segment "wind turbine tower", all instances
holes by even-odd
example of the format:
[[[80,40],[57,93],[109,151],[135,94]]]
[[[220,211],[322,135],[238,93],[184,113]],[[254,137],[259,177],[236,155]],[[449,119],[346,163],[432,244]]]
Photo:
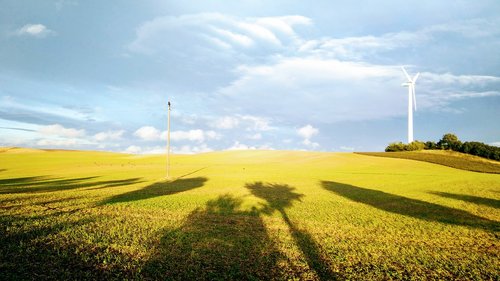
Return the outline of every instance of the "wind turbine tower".
[[[413,136],[413,110],[417,111],[416,110],[416,105],[415,88],[415,84],[418,78],[420,73],[417,73],[412,79],[407,72],[404,67],[401,67],[407,79],[407,82],[403,83],[402,86],[408,87],[408,143],[410,143],[414,141]]]

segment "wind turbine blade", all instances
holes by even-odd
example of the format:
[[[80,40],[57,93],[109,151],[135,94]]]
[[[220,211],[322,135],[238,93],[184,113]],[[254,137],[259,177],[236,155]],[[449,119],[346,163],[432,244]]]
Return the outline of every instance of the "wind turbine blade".
[[[411,82],[411,79],[407,72],[403,66],[401,66],[401,68],[403,71],[409,82],[410,80]]]
[[[417,80],[420,74],[421,73],[417,73],[414,77],[413,79],[413,83],[415,83]]]
[[[415,85],[413,83],[412,86],[412,95],[414,108],[415,112],[417,110],[416,101],[415,89]]]

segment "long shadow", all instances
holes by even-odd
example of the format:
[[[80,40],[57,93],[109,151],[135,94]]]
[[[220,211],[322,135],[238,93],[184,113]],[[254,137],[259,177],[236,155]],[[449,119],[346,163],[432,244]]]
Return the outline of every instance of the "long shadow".
[[[39,180],[45,180],[50,177],[46,176],[33,176],[31,177],[26,177],[12,178],[0,179],[0,186],[14,186],[25,185],[28,183],[33,183],[38,181]]]
[[[279,212],[288,226],[291,234],[304,256],[310,268],[316,272],[320,280],[335,280],[340,278],[331,270],[330,261],[325,254],[323,254],[320,247],[315,241],[311,234],[304,230],[299,229],[290,219],[284,209],[291,207],[294,201],[299,201],[305,195],[294,192],[294,188],[285,184],[279,184],[256,182],[251,184],[246,184],[246,186],[251,192],[255,196],[266,200],[267,204],[264,208],[264,212],[269,213],[275,210]]]
[[[478,204],[495,208],[500,209],[500,200],[488,198],[479,197],[470,195],[458,194],[443,192],[428,192],[431,194],[437,195],[443,197],[469,202],[476,204]]]
[[[68,267],[69,257],[64,259],[56,253],[38,241],[64,230],[65,228],[75,226],[81,223],[85,223],[84,221],[73,223],[53,223],[49,225],[42,225],[33,226],[33,222],[37,221],[43,222],[44,218],[35,216],[29,218],[13,216],[0,216],[0,234],[2,238],[0,240],[0,273],[0,280],[29,280],[39,276],[35,279],[40,279],[63,278],[55,275],[53,270],[62,269],[61,263],[65,262]],[[23,229],[22,231],[10,226],[19,224],[31,225],[30,229]],[[47,271],[48,260],[50,260],[51,269]]]
[[[281,254],[268,234],[257,209],[246,211],[239,209],[243,201],[230,195],[223,195],[206,203],[205,207],[194,210],[179,228],[163,230],[161,241],[149,260],[141,271],[145,279],[150,280],[267,280],[284,279],[279,277],[280,272],[277,267],[277,262]]]
[[[208,179],[204,177],[197,177],[195,178],[187,178],[177,179],[173,181],[167,181],[157,182],[147,186],[141,189],[132,191],[114,196],[110,198],[103,202],[103,204],[117,203],[124,202],[128,202],[147,199],[155,197],[174,194],[187,191],[196,188],[202,187]]]
[[[102,256],[116,255],[123,264],[132,265],[134,261],[134,257],[117,253],[110,253],[108,245],[93,245],[84,249],[75,241],[56,238],[60,233],[70,229],[76,229],[103,219],[103,217],[91,215],[79,216],[74,219],[61,215],[58,211],[53,213],[33,216],[0,215],[0,280],[134,280],[133,269],[118,266],[110,267],[102,266]]]
[[[34,177],[26,177],[3,179],[0,180],[0,194],[15,193],[51,192],[81,188],[97,187],[101,188],[121,186],[135,184],[141,182],[141,178],[131,178],[118,180],[92,181],[98,178],[98,176],[83,177],[77,178],[54,178],[47,176],[36,176]]]
[[[369,205],[378,209],[393,213],[399,214],[424,220],[449,224],[454,225],[465,226],[487,230],[496,232],[500,230],[500,225],[498,222],[486,219],[469,213],[465,211],[415,199],[412,199],[401,196],[341,183],[329,181],[321,181],[323,188],[336,194],[357,202]]]

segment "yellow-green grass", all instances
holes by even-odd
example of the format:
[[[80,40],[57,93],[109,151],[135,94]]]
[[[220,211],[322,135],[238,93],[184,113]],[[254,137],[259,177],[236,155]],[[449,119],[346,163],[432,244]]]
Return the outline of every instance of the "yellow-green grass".
[[[427,150],[423,151],[416,151],[394,152],[361,152],[357,154],[373,156],[408,159],[433,163],[464,170],[487,173],[493,173],[500,174],[500,162],[458,152],[446,150]]]
[[[0,279],[149,279],[184,280],[351,280],[426,279],[498,280],[500,259],[500,175],[471,172],[418,161],[377,157],[348,153],[290,152],[284,151],[244,151],[218,152],[195,155],[174,155],[171,160],[171,179],[165,180],[165,156],[138,156],[98,152],[5,149],[0,154]]]

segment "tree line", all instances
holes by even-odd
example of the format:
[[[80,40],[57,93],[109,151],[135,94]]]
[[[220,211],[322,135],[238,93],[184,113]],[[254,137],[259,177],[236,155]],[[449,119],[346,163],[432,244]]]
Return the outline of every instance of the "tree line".
[[[423,142],[419,141],[414,141],[408,144],[406,144],[399,142],[392,143],[387,146],[385,150],[386,152],[407,151],[430,150],[450,150],[469,154],[478,156],[489,159],[500,161],[500,147],[488,145],[480,142],[470,141],[463,142],[459,140],[457,136],[451,133],[446,133],[438,142],[430,141]]]

